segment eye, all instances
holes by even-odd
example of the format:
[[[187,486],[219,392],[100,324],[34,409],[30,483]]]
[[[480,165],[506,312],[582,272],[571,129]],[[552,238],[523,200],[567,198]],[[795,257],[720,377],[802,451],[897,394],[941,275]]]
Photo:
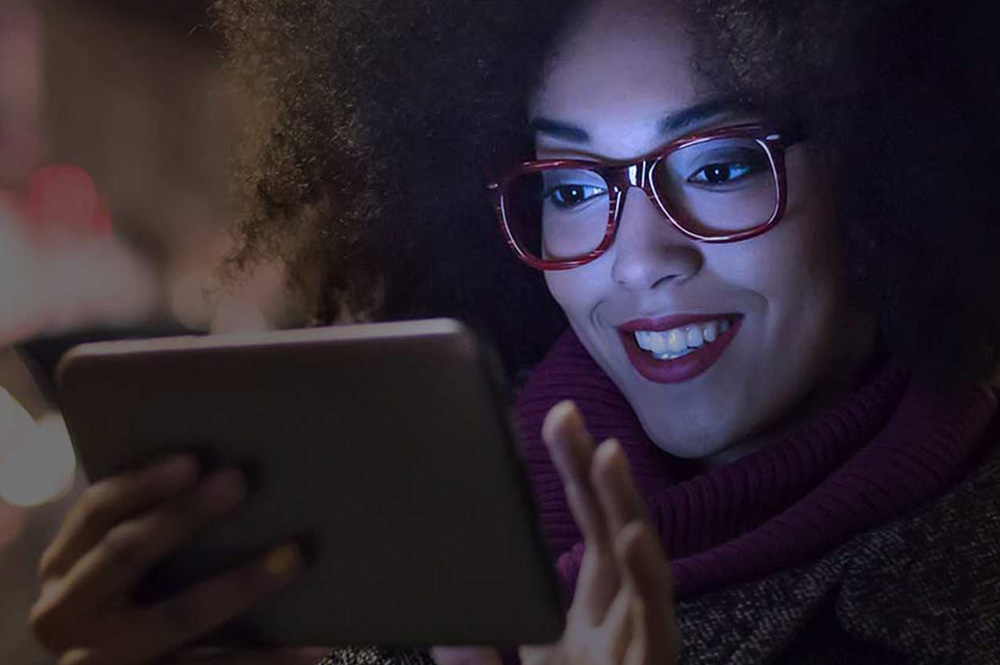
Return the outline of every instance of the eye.
[[[704,164],[687,179],[688,183],[705,187],[719,187],[727,185],[737,186],[743,180],[759,174],[768,172],[770,167],[768,157],[759,148],[727,147],[717,149],[710,144],[702,149],[702,154],[692,161],[692,168],[699,163]]]
[[[554,187],[546,193],[545,198],[550,199],[557,208],[568,209],[581,205],[595,198],[605,196],[606,190],[599,186],[579,184],[566,184]]]
[[[719,163],[708,165],[702,168],[689,178],[689,182],[706,185],[720,185],[733,183],[758,171],[759,166],[749,163]]]

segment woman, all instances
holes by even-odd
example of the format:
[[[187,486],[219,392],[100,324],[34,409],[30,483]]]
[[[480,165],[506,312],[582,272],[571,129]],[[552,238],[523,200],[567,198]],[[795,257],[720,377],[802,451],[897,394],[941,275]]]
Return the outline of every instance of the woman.
[[[522,441],[554,556],[572,597],[566,634],[558,644],[520,650],[530,663],[989,662],[1000,650],[994,615],[1000,571],[994,392],[979,382],[996,368],[1000,315],[991,253],[998,245],[987,184],[996,146],[983,105],[992,93],[954,59],[970,44],[959,9],[930,3],[767,2],[755,0],[431,3],[240,0],[219,7],[234,48],[235,71],[256,89],[262,110],[243,176],[250,204],[238,266],[275,253],[289,260],[298,286],[314,296],[318,320],[459,313],[495,336],[512,371],[536,361],[518,396]],[[245,490],[240,477],[225,471],[198,484],[190,461],[179,460],[93,488],[42,561],[43,592],[33,617],[36,633],[68,663],[139,663],[167,655],[183,659],[182,645],[248,607],[300,565],[293,551],[252,562],[154,607],[133,607],[129,591],[142,572],[204,524],[237,505]],[[221,655],[215,662],[304,662],[309,653]],[[439,650],[436,662],[498,662],[493,650]],[[336,661],[420,660],[419,655],[339,652]],[[476,214],[500,216],[502,237]]]

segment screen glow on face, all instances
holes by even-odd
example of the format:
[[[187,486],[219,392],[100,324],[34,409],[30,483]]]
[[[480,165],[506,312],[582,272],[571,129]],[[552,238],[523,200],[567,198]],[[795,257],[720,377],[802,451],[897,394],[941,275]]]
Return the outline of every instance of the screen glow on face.
[[[714,458],[747,436],[781,419],[829,373],[847,345],[852,318],[844,291],[828,171],[802,143],[785,150],[788,205],[780,223],[760,236],[728,244],[708,244],[688,237],[670,223],[659,204],[634,187],[627,192],[612,245],[595,260],[573,269],[545,272],[546,283],[584,346],[627,398],[652,440],[665,450],[685,458]],[[751,110],[711,98],[692,64],[689,36],[679,13],[652,0],[599,0],[591,5],[584,20],[559,41],[531,107],[538,159],[626,163],[651,154],[678,138],[732,125],[767,121]],[[697,142],[669,154],[650,173],[657,196],[673,217],[707,235],[765,225],[776,209],[776,175],[767,151],[753,138],[731,137]],[[572,257],[591,252],[604,240],[611,203],[608,184],[594,170],[569,168],[533,176],[517,203],[526,230],[546,257]],[[690,371],[674,371],[723,339],[721,329],[731,330],[722,353]]]

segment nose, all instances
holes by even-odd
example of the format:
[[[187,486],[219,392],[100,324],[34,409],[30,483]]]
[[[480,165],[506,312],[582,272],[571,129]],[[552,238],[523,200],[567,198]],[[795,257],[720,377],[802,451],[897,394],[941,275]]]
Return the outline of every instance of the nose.
[[[629,290],[641,290],[650,289],[668,283],[682,283],[698,273],[705,261],[696,241],[685,236],[675,227],[654,202],[647,197],[639,188],[633,187],[627,191],[613,247],[609,250],[614,253],[612,276],[617,284]]]

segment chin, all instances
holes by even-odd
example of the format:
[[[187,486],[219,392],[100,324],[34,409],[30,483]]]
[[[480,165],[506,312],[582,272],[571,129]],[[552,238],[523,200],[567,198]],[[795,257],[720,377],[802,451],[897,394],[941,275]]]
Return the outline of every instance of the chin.
[[[734,445],[733,439],[724,435],[715,436],[707,435],[703,432],[697,433],[704,438],[698,439],[692,437],[675,439],[663,442],[653,439],[657,446],[669,454],[682,459],[694,461],[715,457],[726,451],[730,446]]]
[[[643,409],[636,409],[637,414],[646,433],[656,446],[665,452],[676,457],[689,460],[697,460],[718,455],[745,438],[742,430],[717,414],[693,415],[689,413],[683,417],[684,422],[671,424],[662,422],[664,412],[658,411],[648,417],[644,416]]]

